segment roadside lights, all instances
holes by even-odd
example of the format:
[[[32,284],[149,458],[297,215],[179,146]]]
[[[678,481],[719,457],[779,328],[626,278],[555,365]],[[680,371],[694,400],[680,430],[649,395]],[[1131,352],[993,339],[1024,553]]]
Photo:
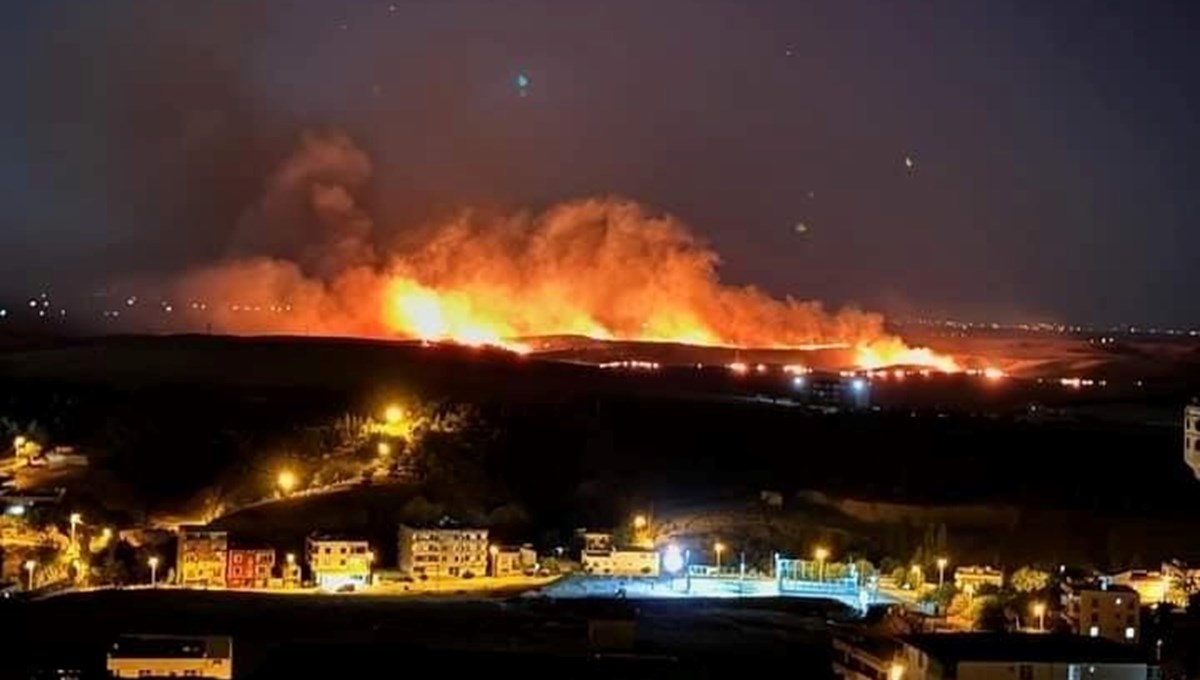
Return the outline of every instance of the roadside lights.
[[[159,563],[159,558],[156,556],[151,556],[148,560],[148,565],[151,571],[151,586],[156,588],[156,575],[157,567]]]
[[[1045,622],[1046,604],[1042,602],[1035,602],[1032,606],[1033,615],[1038,618],[1038,630],[1044,632],[1045,628],[1044,624]]]
[[[664,551],[662,557],[662,567],[669,573],[676,574],[684,568],[684,562],[683,555],[679,547],[674,544],[669,544]]]
[[[285,559],[288,566],[290,567],[295,565],[295,554],[290,552],[286,554]]]
[[[646,528],[648,522],[646,516],[639,514],[634,517],[633,521],[633,525],[636,530],[640,531]]]
[[[297,481],[296,475],[290,470],[285,469],[279,472],[276,479],[277,486],[285,494],[289,493],[295,488]]]
[[[393,404],[387,407],[384,412],[384,420],[389,425],[397,425],[403,418],[404,413],[401,407]]]
[[[721,566],[721,560],[722,554],[727,547],[720,541],[716,541],[713,547],[716,558],[716,568],[719,574]]]
[[[902,680],[906,669],[904,665],[898,662],[891,664],[888,670],[888,680]]]
[[[34,573],[37,567],[37,563],[34,559],[29,559],[23,565],[27,573],[27,590],[33,590],[33,581]]]
[[[945,582],[945,571],[948,561],[946,557],[940,557],[935,561],[939,572],[939,589],[943,587]]]
[[[377,452],[379,456],[389,456],[392,450],[390,444],[386,442],[380,442],[377,446]]]
[[[814,549],[814,557],[818,564],[818,580],[822,582],[824,581],[825,568],[825,562],[828,558],[830,554],[829,550],[824,547],[820,546]]]

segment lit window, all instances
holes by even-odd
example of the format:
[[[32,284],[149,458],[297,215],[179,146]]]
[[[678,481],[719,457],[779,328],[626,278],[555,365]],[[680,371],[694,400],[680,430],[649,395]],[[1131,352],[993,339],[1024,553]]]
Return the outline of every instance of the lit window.
[[[1125,640],[1133,640],[1136,635],[1136,631],[1134,627],[1130,626],[1125,628]]]
[[[1121,606],[1122,602],[1122,598],[1118,597],[1117,597],[1115,602],[1117,606]]]
[[[1089,637],[1097,637],[1099,634],[1099,626],[1094,625],[1089,628]]]

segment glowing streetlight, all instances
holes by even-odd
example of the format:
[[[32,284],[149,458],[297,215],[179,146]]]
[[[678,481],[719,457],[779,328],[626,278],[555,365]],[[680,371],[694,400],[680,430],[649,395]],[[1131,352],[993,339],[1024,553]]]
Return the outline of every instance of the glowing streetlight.
[[[906,669],[903,664],[897,662],[891,664],[888,671],[888,680],[902,680]]]
[[[1044,602],[1035,602],[1032,606],[1033,613],[1038,619],[1038,631],[1044,631],[1045,629],[1044,624],[1045,620],[1046,606]]]
[[[716,569],[719,574],[721,567],[721,560],[722,554],[727,547],[720,541],[715,541],[713,548],[715,553],[716,561]]]
[[[159,558],[156,556],[151,556],[148,560],[148,565],[151,571],[151,586],[156,588],[156,573],[157,567],[159,563]]]
[[[829,549],[820,546],[814,549],[814,557],[818,564],[818,581],[824,582],[825,560],[830,556]]]
[[[945,581],[944,579],[946,566],[948,565],[948,560],[944,557],[940,557],[935,561],[939,572],[939,589],[943,588]]]
[[[285,555],[286,564],[290,567],[295,565],[295,554],[290,552]]]
[[[675,574],[682,570],[685,566],[683,553],[678,546],[670,543],[667,547],[662,556],[662,566],[670,573]]]
[[[633,521],[633,525],[636,530],[640,531],[645,529],[648,523],[647,519],[643,514],[639,514],[634,517]]]
[[[70,540],[73,547],[77,545],[77,541],[76,528],[78,524],[82,523],[82,517],[80,513],[76,512],[70,514],[69,518],[70,526]]]
[[[403,409],[399,406],[394,404],[387,407],[384,412],[384,420],[389,425],[397,425],[403,418],[404,414]]]
[[[28,442],[28,439],[24,436],[18,434],[13,440],[14,455],[20,455],[23,449]]]
[[[276,480],[277,485],[284,494],[290,493],[295,487],[297,483],[297,479],[295,473],[288,469],[284,469],[278,473]]]
[[[101,536],[104,541],[107,542],[112,539],[113,533],[112,529],[108,527],[104,527],[101,532]]]
[[[27,573],[27,590],[33,590],[33,583],[34,573],[37,567],[37,561],[30,559],[24,563],[24,567]]]
[[[391,445],[387,442],[379,442],[377,446],[377,452],[379,456],[389,456],[392,451]]]

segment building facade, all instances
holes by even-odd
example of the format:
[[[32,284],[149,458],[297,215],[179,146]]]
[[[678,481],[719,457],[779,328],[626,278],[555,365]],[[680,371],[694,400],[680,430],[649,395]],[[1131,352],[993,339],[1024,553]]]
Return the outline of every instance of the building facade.
[[[832,640],[833,653],[832,660],[834,677],[840,680],[901,680],[890,676],[901,674],[902,645],[891,637],[853,634],[836,636]]]
[[[1004,580],[1002,571],[988,566],[963,566],[955,569],[953,578],[956,589],[962,592],[977,593],[982,586],[991,586],[997,588],[1002,588]]]
[[[367,541],[321,536],[312,536],[307,539],[306,546],[307,562],[312,580],[318,588],[331,591],[356,589],[369,585],[374,556]]]
[[[232,549],[228,551],[229,559],[226,576],[227,586],[231,588],[257,588],[261,589],[269,587],[275,564],[275,551],[271,549]]]
[[[903,655],[885,678],[889,680],[1147,680],[1150,670],[1145,656],[1139,649],[1105,640],[1062,635],[1006,633],[938,633],[902,637]]]
[[[228,637],[181,637],[165,636],[124,636],[113,643],[107,655],[106,667],[110,677],[125,678],[168,677],[197,677],[223,679],[232,679],[232,639]]]
[[[484,576],[489,573],[488,530],[479,528],[445,527],[425,528],[401,525],[398,532],[398,567],[406,575],[421,578],[456,578]]]
[[[491,575],[500,577],[519,575],[536,569],[538,561],[536,551],[529,545],[521,546],[497,546],[494,550],[488,549],[492,560]]]
[[[1184,460],[1193,471],[1196,477],[1200,480],[1200,404],[1194,403],[1186,406],[1184,414]]]
[[[646,577],[657,577],[660,573],[660,555],[654,550],[610,550],[608,551],[583,551],[581,555],[581,566],[586,573],[599,576]]]
[[[1095,638],[1099,637],[1117,642],[1135,644],[1140,640],[1139,601],[1138,592],[1126,586],[1112,585],[1103,580],[1100,584],[1080,586],[1064,586],[1063,602],[1065,615],[1077,635]]]
[[[205,527],[191,526],[183,526],[178,530],[176,572],[179,585],[190,587],[224,587],[226,583],[226,575],[228,556],[228,537],[226,532],[209,530]]]

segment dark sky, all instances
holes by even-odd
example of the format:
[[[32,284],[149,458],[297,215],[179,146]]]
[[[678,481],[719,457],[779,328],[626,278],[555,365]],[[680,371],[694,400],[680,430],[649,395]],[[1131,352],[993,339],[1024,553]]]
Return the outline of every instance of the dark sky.
[[[672,0],[401,0],[357,3],[181,0],[150,2],[11,0],[0,33],[0,74],[7,85],[0,117],[0,295],[85,289],[135,273],[171,271],[223,255],[239,213],[259,195],[266,177],[306,127],[340,127],[370,152],[378,167],[369,204],[389,229],[433,218],[467,204],[513,210],[591,194],[621,194],[682,217],[723,255],[725,278],[783,293],[904,312],[927,312],[986,318],[1189,324],[1197,322],[1200,284],[1200,154],[1197,2],[1067,2]],[[522,72],[531,80],[526,97],[515,84]]]

